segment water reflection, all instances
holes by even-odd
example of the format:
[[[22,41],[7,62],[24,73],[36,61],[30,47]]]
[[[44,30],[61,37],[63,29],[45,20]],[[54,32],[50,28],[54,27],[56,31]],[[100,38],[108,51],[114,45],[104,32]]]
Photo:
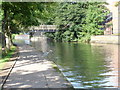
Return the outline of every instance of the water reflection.
[[[43,52],[49,52],[50,50],[54,51],[50,54],[49,55],[49,59],[54,61],[61,69],[63,73],[67,78],[73,85],[76,88],[93,88],[114,87],[118,87],[118,45],[106,44],[93,44],[75,43],[68,43],[46,42],[48,41],[44,39],[46,38],[39,38],[37,41],[32,43],[32,45],[38,49]]]
[[[32,42],[31,43],[34,47],[40,51],[42,51],[44,53],[49,51],[48,47],[49,47],[47,43],[47,37],[42,36],[44,37],[41,36],[41,37],[38,36],[42,33],[38,33],[38,32],[34,34],[33,37],[32,39],[31,37]]]
[[[88,88],[92,87],[93,88],[110,87],[118,87],[118,76],[117,78],[118,72],[118,45],[117,45],[93,44],[89,45],[91,44],[71,43],[53,43],[51,47],[52,50],[53,48],[54,53],[49,55],[50,60],[54,60],[60,67],[61,65],[62,71],[63,71],[65,75],[68,79],[73,84],[75,88]],[[58,58],[55,58],[56,57]]]
[[[103,85],[107,86],[118,87],[118,50],[119,46],[118,45],[106,44],[108,45],[104,44],[99,45],[101,44],[96,44],[92,46],[94,47],[98,47],[102,46],[103,47],[99,50],[103,50],[99,52],[104,52],[105,57],[104,58],[104,59],[108,64],[105,66],[111,69],[109,70],[111,71],[101,74],[107,77],[103,80],[108,82]]]

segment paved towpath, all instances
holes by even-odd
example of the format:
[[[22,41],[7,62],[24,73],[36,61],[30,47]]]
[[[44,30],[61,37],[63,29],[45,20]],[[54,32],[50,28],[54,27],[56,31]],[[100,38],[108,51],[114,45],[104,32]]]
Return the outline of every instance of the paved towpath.
[[[53,69],[52,64],[50,61],[46,60],[45,61],[42,57],[42,53],[41,53],[37,51],[32,47],[28,45],[22,44],[18,44],[19,52],[19,57],[14,67],[7,80],[6,81],[6,82],[3,88],[67,88],[71,85],[65,80],[64,80],[63,76],[58,72],[57,73],[55,69]]]

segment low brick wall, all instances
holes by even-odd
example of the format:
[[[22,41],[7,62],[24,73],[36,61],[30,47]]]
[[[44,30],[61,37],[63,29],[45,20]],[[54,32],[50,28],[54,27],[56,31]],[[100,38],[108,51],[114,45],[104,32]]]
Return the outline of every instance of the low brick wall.
[[[120,40],[119,42],[120,38],[120,36],[106,35],[101,35],[99,36],[91,36],[91,41],[89,42],[94,43],[100,43],[113,44],[120,44]]]

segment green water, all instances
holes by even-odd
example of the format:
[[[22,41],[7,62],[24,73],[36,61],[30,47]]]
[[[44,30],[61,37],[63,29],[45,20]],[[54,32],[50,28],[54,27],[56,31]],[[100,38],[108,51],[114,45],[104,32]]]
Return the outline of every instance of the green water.
[[[54,42],[56,43],[48,43],[47,45],[47,49],[51,50],[53,50],[53,52],[48,55],[49,60],[51,60],[55,62],[59,67],[68,80],[71,82],[75,89],[76,88],[105,88],[103,87],[110,88],[117,87],[118,83],[117,81],[118,77],[115,75],[119,74],[117,72],[117,67],[114,66],[117,66],[117,57],[116,59],[118,52],[117,54],[118,49],[118,45],[112,45],[96,44],[96,45],[80,43],[60,43]]]

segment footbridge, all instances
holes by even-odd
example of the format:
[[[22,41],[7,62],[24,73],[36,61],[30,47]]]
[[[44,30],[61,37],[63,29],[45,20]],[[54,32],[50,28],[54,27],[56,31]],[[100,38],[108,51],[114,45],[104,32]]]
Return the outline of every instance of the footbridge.
[[[52,32],[53,33],[58,31],[57,25],[40,25],[38,26],[33,26],[29,28],[29,34],[32,38],[32,36],[37,36],[38,37],[39,36],[44,37],[44,33],[49,32],[49,33]]]
[[[54,32],[58,31],[57,26],[58,25],[41,25],[37,26],[34,26],[30,27],[30,32]]]

